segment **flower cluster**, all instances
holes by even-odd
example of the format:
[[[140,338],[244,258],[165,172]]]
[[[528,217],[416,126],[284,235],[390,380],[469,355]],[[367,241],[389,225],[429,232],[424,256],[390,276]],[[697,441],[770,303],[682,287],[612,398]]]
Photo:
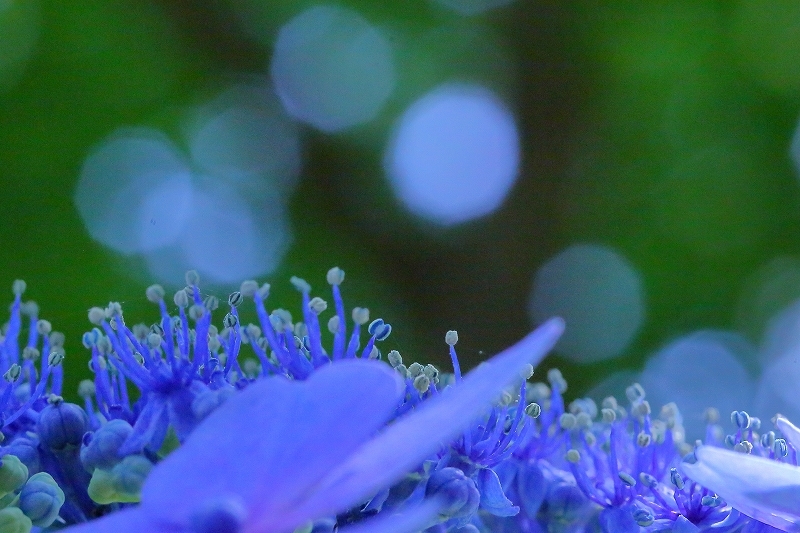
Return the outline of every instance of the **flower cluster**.
[[[15,281],[11,317],[0,340],[0,367],[5,381],[0,393],[3,444],[0,448],[0,531],[21,532],[62,529],[77,533],[153,531],[194,533],[385,532],[615,533],[712,531],[720,533],[800,530],[796,447],[800,442],[800,431],[781,416],[775,422],[784,439],[771,430],[759,435],[760,421],[742,411],[731,414],[736,433],[724,437],[717,412],[708,410],[705,443],[687,443],[679,409],[670,403],[654,414],[641,386],[634,384],[625,391],[625,402],[609,396],[599,405],[587,397],[566,403],[567,382],[558,370],[549,370],[546,382],[531,382],[534,367],[555,344],[564,326],[558,318],[549,321],[515,345],[463,376],[456,351],[458,333],[445,334],[454,372],[446,374],[428,363],[407,361],[396,349],[383,354],[378,347],[390,337],[392,326],[357,307],[346,313],[340,290],[345,272],[335,267],[327,273],[333,305],[312,294],[308,282],[292,278],[302,300],[300,322],[284,309],[266,310],[270,286],[245,280],[221,312],[218,298],[202,295],[196,271],[187,272],[186,285],[168,300],[161,286],[149,286],[145,296],[160,309],[156,323],[128,325],[118,302],[88,310],[93,329],[82,336],[93,378],[80,383],[81,406],[61,398],[63,337],[38,317],[37,304],[20,300],[26,285]],[[259,324],[241,324],[239,310],[252,304]],[[25,342],[23,317],[30,318]]]

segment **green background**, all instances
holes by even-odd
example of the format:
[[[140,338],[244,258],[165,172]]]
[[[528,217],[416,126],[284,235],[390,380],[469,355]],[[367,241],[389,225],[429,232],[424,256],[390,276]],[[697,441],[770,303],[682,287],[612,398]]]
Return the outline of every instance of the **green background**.
[[[357,10],[370,21],[406,38],[396,55],[401,83],[379,119],[335,136],[304,129],[305,161],[300,183],[291,200],[294,243],[279,269],[262,280],[274,285],[271,305],[296,309],[300,301],[287,279],[296,274],[324,290],[326,269],[337,264],[348,273],[343,289],[348,306],[366,306],[396,326],[389,344],[409,359],[449,366],[443,336],[448,329],[460,330],[459,352],[467,367],[521,337],[531,326],[527,310],[531,279],[541,262],[574,242],[612,245],[636,266],[645,283],[646,322],[621,358],[580,367],[552,355],[543,367],[560,366],[576,392],[618,368],[640,368],[648,354],[673,337],[700,328],[739,328],[757,342],[764,322],[752,321],[753,313],[770,314],[800,295],[793,283],[754,308],[748,296],[748,277],[775,257],[800,258],[800,194],[789,150],[800,108],[800,3],[791,1],[569,2],[523,0],[467,19],[425,0],[337,2]],[[78,380],[88,376],[80,334],[88,328],[87,308],[121,300],[131,322],[155,320],[155,309],[143,299],[148,280],[135,261],[112,253],[88,237],[71,198],[87,151],[120,125],[150,125],[176,134],[181,112],[227,84],[233,73],[266,73],[275,31],[311,1],[114,0],[0,0],[0,285],[10,287],[14,278],[23,278],[46,318],[67,335],[67,395],[72,395]],[[446,230],[408,221],[410,216],[395,202],[381,173],[382,141],[393,118],[420,94],[451,78],[478,81],[513,99],[524,151],[520,179],[501,209],[489,217]],[[458,39],[437,36],[436,29],[445,28]],[[217,287],[222,297],[234,287]]]

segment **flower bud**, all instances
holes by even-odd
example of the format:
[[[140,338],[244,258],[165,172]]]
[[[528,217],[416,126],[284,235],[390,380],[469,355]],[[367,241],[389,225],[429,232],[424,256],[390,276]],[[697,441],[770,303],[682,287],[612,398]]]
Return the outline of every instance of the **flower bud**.
[[[110,421],[93,433],[86,433],[83,437],[83,442],[80,452],[80,459],[87,471],[91,473],[97,468],[110,469],[120,462],[121,458],[117,454],[119,449],[133,431],[132,427],[126,420],[116,419]]]
[[[49,527],[56,519],[65,500],[65,494],[48,473],[42,472],[32,476],[27,482],[19,494],[19,508],[31,521],[34,527]]]
[[[42,443],[49,448],[57,450],[62,449],[69,445],[79,445],[84,434],[88,429],[88,418],[84,410],[76,404],[59,401],[46,406],[41,412],[37,424],[37,432]]]
[[[477,511],[480,501],[480,494],[474,481],[466,477],[460,469],[451,467],[446,467],[433,473],[428,480],[425,491],[428,497],[434,496],[442,500],[442,507],[439,512],[440,516],[445,519],[466,517]]]
[[[40,454],[38,448],[38,442],[29,438],[24,437],[20,438],[16,438],[3,450],[7,455],[2,456],[2,460],[5,461],[6,457],[12,455],[18,458],[28,469],[28,475],[34,474],[40,471]]]
[[[0,496],[15,491],[24,485],[28,478],[29,472],[27,466],[21,462],[19,458],[13,455],[4,455],[0,460]]]
[[[135,503],[140,501],[142,485],[154,465],[142,455],[131,455],[126,457],[110,470],[100,469],[95,469],[88,488],[88,494],[94,501],[101,504],[120,503]]]
[[[7,533],[29,533],[33,525],[30,519],[17,507],[6,507],[0,511],[0,531]]]

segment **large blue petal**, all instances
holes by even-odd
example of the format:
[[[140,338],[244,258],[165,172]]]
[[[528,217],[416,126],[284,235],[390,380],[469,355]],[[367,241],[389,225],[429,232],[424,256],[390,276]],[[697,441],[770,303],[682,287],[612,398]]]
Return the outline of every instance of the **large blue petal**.
[[[178,525],[186,524],[197,507],[221,498],[239,499],[247,511],[247,523],[261,532],[271,531],[277,520],[332,469],[350,455],[391,417],[404,392],[404,385],[394,370],[380,361],[348,360],[329,365],[318,370],[305,382],[294,382],[278,377],[261,380],[232,397],[204,420],[182,446],[154,469],[143,487],[142,506],[151,517]],[[289,529],[322,515],[302,515],[285,528]]]
[[[506,517],[518,514],[520,509],[511,502],[505,495],[498,476],[492,469],[484,468],[479,471],[477,477],[477,482],[479,490],[481,494],[480,508],[494,515]]]
[[[550,320],[518,343],[469,373],[460,384],[423,404],[410,414],[394,423],[379,435],[365,444],[345,462],[336,468],[293,508],[293,516],[326,516],[359,503],[396,481],[439,450],[441,445],[452,441],[478,416],[492,405],[507,386],[519,378],[519,373],[526,364],[536,365],[552,348],[564,330],[563,320],[557,318]]]
[[[788,442],[792,444],[796,449],[800,449],[800,429],[793,424],[786,418],[780,414],[775,417],[775,424],[782,433]]]
[[[681,467],[685,474],[694,481],[718,494],[730,505],[748,516],[784,531],[795,533],[800,532],[800,468],[761,457],[708,446],[701,446],[694,451],[698,461],[694,464],[682,463]]]

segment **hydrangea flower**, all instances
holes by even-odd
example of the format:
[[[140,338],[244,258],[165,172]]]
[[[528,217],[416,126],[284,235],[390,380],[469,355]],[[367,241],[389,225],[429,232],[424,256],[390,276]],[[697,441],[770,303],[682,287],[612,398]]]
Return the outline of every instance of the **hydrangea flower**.
[[[369,499],[374,493],[397,481],[461,432],[478,415],[490,405],[527,364],[535,364],[550,350],[564,327],[558,319],[548,322],[513,347],[473,371],[456,387],[430,400],[384,427],[404,398],[405,385],[396,372],[381,362],[359,359],[341,361],[319,369],[305,381],[289,381],[280,377],[263,378],[227,400],[194,430],[184,444],[155,467],[143,485],[141,505],[67,530],[75,533],[160,531],[265,533],[291,531],[312,521],[331,517]],[[421,528],[430,518],[430,509],[424,506],[416,509],[420,518],[411,522],[409,531]],[[410,521],[407,515],[399,520]]]
[[[0,456],[0,530],[18,533],[65,528],[80,533],[151,531],[169,533],[332,533],[339,528],[350,533],[398,533],[424,530],[428,533],[764,533],[775,530],[800,531],[797,507],[799,429],[778,415],[776,423],[785,440],[769,430],[759,435],[761,421],[740,410],[731,414],[734,433],[724,436],[716,410],[708,410],[705,443],[698,447],[686,442],[681,413],[673,403],[653,413],[641,385],[626,389],[627,406],[608,396],[599,405],[587,397],[566,403],[567,382],[557,369],[549,370],[546,382],[529,383],[534,366],[554,344],[564,327],[559,319],[552,320],[499,356],[462,377],[456,350],[457,332],[446,333],[454,373],[448,375],[423,362],[406,363],[396,349],[383,356],[377,346],[388,339],[393,327],[362,308],[352,308],[350,328],[340,290],[345,272],[335,267],[326,275],[333,295],[332,317],[325,299],[312,297],[310,284],[296,277],[291,280],[302,296],[301,320],[296,323],[286,309],[266,310],[270,285],[247,281],[228,297],[221,330],[211,321],[221,304],[214,296],[201,297],[197,272],[186,273],[187,287],[176,292],[168,306],[163,288],[151,285],[145,294],[160,309],[158,323],[128,326],[118,302],[88,311],[94,328],[83,336],[94,378],[80,383],[81,406],[61,399],[63,337],[38,317],[38,305],[21,301],[25,283],[14,282],[15,299],[0,342],[2,444]],[[249,298],[255,307],[258,324],[240,324],[239,309]],[[128,395],[130,385],[140,390],[138,397]],[[326,348],[324,328],[333,336]]]

